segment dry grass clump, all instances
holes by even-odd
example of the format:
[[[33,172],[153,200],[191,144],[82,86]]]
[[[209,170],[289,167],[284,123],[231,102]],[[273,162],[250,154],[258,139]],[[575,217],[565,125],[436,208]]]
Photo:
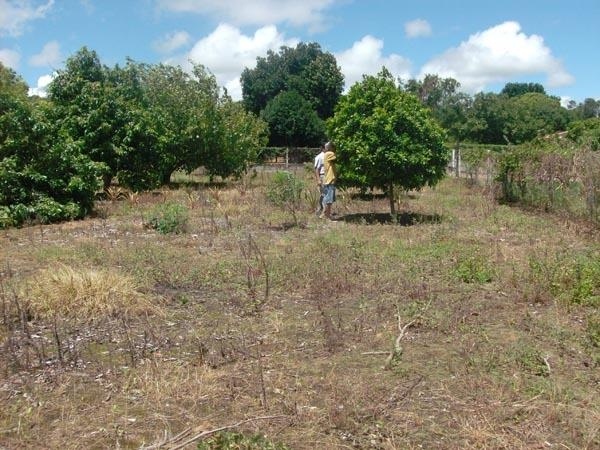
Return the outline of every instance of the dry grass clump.
[[[114,317],[133,317],[157,312],[157,309],[146,296],[140,293],[133,278],[108,269],[73,268],[66,265],[62,265],[54,269],[45,269],[30,278],[25,284],[22,297],[28,298],[29,313],[34,317],[40,319],[50,319],[59,317],[67,319],[93,320]]]

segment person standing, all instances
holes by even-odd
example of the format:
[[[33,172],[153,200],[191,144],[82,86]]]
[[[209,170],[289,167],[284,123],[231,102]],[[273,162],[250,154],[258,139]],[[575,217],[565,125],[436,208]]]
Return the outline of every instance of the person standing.
[[[324,159],[325,152],[323,143],[320,148],[320,153],[315,156],[314,161],[314,172],[320,196],[319,197],[316,213],[317,216],[319,216],[323,213],[324,209],[323,196],[323,183],[325,174]]]
[[[323,186],[323,195],[324,211],[320,218],[324,217],[331,220],[331,208],[336,199],[336,189],[335,184],[337,176],[335,162],[336,162],[335,147],[332,142],[327,142],[324,148],[325,152],[323,157],[325,174],[324,173]]]

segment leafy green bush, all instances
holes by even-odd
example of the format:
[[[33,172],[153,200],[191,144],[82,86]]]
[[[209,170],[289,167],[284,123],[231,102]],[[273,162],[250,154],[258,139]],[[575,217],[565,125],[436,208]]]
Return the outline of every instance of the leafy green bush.
[[[176,203],[165,203],[157,206],[152,210],[146,222],[146,226],[156,230],[162,234],[166,234],[173,233],[178,234],[183,233],[187,230],[187,226],[189,218],[189,213],[187,208],[183,205]]]
[[[289,447],[280,443],[274,443],[268,440],[264,436],[257,434],[248,436],[241,433],[233,432],[220,432],[203,441],[198,444],[198,450],[289,450]]]

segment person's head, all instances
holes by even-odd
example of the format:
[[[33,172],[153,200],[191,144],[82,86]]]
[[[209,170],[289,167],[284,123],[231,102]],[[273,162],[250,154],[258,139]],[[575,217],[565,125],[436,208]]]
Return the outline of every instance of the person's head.
[[[335,145],[330,141],[328,141],[324,146],[326,152],[332,151],[330,152],[335,152]]]

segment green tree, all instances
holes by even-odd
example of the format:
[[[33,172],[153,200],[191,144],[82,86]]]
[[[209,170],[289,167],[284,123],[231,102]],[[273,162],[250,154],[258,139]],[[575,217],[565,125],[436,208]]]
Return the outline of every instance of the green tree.
[[[505,115],[506,119],[503,129],[504,134],[509,141],[513,143],[518,144],[530,141],[539,136],[553,133],[559,131],[565,130],[569,120],[569,114],[567,110],[561,106],[558,98],[552,97],[539,93],[527,93],[518,96],[509,98],[506,103],[506,110]]]
[[[224,178],[230,176],[239,177],[245,172],[250,164],[256,161],[260,150],[267,144],[268,136],[268,128],[266,123],[253,114],[246,111],[240,102],[233,102],[230,97],[225,97],[220,100],[218,110],[218,124],[219,128],[218,139],[210,148],[210,153],[204,161],[204,166],[210,176],[218,175]]]
[[[124,110],[122,99],[110,77],[110,69],[102,65],[96,52],[83,47],[66,61],[65,69],[59,71],[48,87],[49,98],[55,106],[49,111],[52,115],[52,120],[82,153],[89,156],[92,161],[102,164],[104,187],[108,186],[118,170],[120,159],[124,152],[119,131],[125,125],[127,117],[122,114]]]
[[[36,220],[47,222],[82,217],[91,211],[100,173],[100,167],[79,151],[78,147],[53,119],[53,105],[45,100],[33,102],[27,98],[27,87],[15,73],[0,64],[0,227],[15,225],[19,225],[28,220]]]
[[[300,43],[294,48],[283,46],[278,53],[269,51],[266,57],[258,57],[256,67],[252,69],[245,68],[241,76],[243,103],[248,110],[258,114],[266,107],[267,103],[283,91],[294,90],[310,102],[321,118],[325,119],[331,116],[336,103],[342,92],[344,80],[334,56],[328,52],[323,52],[318,43]]]
[[[278,54],[270,50],[266,57],[259,57],[255,68],[251,69],[246,68],[241,75],[243,102],[248,111],[268,118],[271,145],[288,145],[289,138],[292,134],[294,145],[315,145],[319,139],[315,137],[319,128],[323,128],[315,118],[325,119],[331,116],[343,89],[343,76],[333,55],[323,51],[318,43],[300,43],[294,48],[282,46]],[[299,112],[288,108],[292,103],[296,103],[307,117],[299,118]],[[308,126],[303,134],[299,128],[301,122]],[[291,126],[294,132],[284,131]],[[304,100],[299,102],[298,96]]]
[[[272,145],[279,146],[298,146],[302,145],[313,146],[318,146],[325,136],[325,124],[318,116],[308,101],[295,91],[285,91],[280,93],[270,101],[262,112],[261,117],[268,123],[270,130],[270,141]]]
[[[426,185],[434,185],[444,176],[449,154],[444,145],[444,132],[432,116],[430,110],[424,107],[416,96],[398,89],[390,72],[384,68],[377,76],[364,76],[362,81],[352,86],[347,95],[343,96],[338,105],[334,116],[328,122],[329,135],[337,145],[337,157],[340,179],[347,184],[362,187],[380,187],[388,192],[391,213],[395,214],[395,205],[394,184],[405,190],[421,188]]]
[[[546,94],[545,88],[541,84],[537,83],[529,83],[511,82],[507,83],[500,93],[501,95],[505,95],[509,97],[515,97],[523,95],[527,93],[533,93]]]

